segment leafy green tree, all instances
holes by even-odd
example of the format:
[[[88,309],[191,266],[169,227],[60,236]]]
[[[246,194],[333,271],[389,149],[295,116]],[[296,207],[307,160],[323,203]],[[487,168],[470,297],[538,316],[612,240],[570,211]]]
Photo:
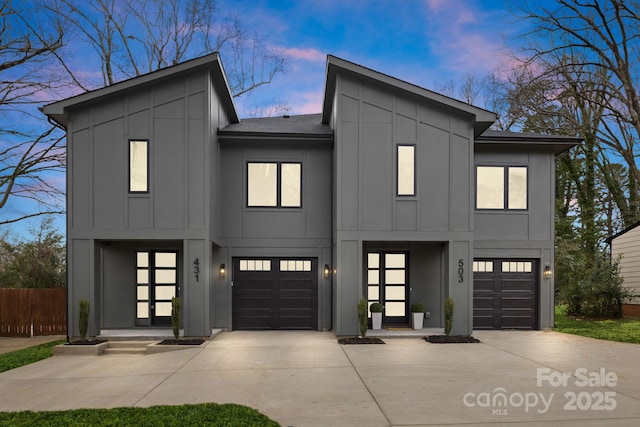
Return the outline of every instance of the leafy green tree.
[[[566,260],[565,264],[572,279],[559,292],[559,301],[567,305],[567,314],[571,315],[601,318],[618,318],[622,316],[622,304],[633,295],[623,285],[623,281],[619,269],[619,260],[613,260],[605,253],[601,251],[596,254],[594,258],[587,261],[583,259],[586,255],[583,251],[575,251],[570,259]]]
[[[32,230],[32,240],[13,243],[9,241],[5,234],[0,241],[0,287],[23,288],[53,288],[66,286],[66,251],[63,236],[56,231],[51,216],[42,220],[39,230]]]

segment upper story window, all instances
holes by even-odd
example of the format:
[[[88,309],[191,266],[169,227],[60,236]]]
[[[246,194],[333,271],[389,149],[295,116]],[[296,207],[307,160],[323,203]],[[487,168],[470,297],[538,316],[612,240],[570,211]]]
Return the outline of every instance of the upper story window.
[[[149,160],[148,151],[149,140],[129,140],[129,192],[134,193],[140,192],[143,193],[148,192],[148,164]]]
[[[526,210],[528,207],[528,196],[527,191],[528,171],[527,167],[519,166],[477,166],[476,171],[476,209],[521,210]]]
[[[247,205],[250,207],[279,207],[292,208],[301,207],[301,183],[302,179],[301,170],[301,163],[287,163],[283,162],[279,163],[274,162],[268,163],[249,162],[247,165]]]
[[[397,145],[397,196],[415,196],[415,145]]]

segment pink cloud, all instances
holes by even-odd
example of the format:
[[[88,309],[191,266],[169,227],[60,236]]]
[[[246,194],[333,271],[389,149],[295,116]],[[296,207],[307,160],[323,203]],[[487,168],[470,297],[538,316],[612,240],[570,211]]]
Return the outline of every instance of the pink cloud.
[[[314,114],[322,112],[322,106],[324,91],[322,90],[315,90],[313,91],[293,93],[289,99],[292,114]]]
[[[301,49],[299,48],[285,48],[281,50],[283,54],[297,60],[304,60],[312,62],[324,62],[326,59],[326,55],[316,49],[312,48]]]

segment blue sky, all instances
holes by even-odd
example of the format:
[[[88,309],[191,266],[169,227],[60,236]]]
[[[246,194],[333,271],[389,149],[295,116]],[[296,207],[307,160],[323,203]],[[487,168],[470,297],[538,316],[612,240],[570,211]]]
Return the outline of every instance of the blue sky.
[[[286,102],[291,108],[291,114],[319,112],[323,89],[326,55],[331,54],[436,91],[447,83],[471,75],[481,78],[500,67],[509,66],[511,59],[506,53],[505,42],[514,45],[518,40],[513,38],[522,31],[524,23],[516,20],[509,11],[505,1],[497,0],[378,0],[374,1],[354,0],[349,1],[323,0],[288,1],[278,0],[223,0],[218,3],[223,11],[235,10],[248,26],[256,29],[270,46],[282,50],[290,59],[287,73],[278,77],[272,84],[246,97],[239,98],[236,102],[241,115],[246,106],[257,104],[276,98]]]
[[[272,84],[262,87],[248,95],[235,99],[241,118],[257,106],[264,106],[276,99],[285,103],[290,109],[289,114],[320,113],[324,86],[326,55],[331,54],[438,92],[448,83],[459,81],[470,75],[480,79],[499,68],[507,67],[513,62],[506,50],[507,44],[517,49],[520,40],[515,37],[524,30],[524,23],[516,19],[508,9],[509,0],[218,0],[219,8],[224,15],[235,13],[247,28],[255,30],[268,47],[282,51],[288,58],[287,72],[276,77]],[[26,236],[26,230],[38,224],[40,220],[36,219],[8,226],[13,236]],[[64,217],[55,222],[64,231]],[[87,69],[86,74],[98,74],[99,70]],[[232,65],[223,58],[226,67]]]

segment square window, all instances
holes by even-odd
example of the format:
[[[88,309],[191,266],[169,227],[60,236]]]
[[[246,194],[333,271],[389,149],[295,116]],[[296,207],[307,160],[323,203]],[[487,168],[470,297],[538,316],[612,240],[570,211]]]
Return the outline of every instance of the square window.
[[[520,166],[516,167],[492,166],[476,166],[476,209],[493,209],[524,210],[528,208],[528,171],[527,167]]]
[[[301,163],[257,163],[251,162],[247,164],[247,207],[279,207],[292,208],[301,207],[302,201],[301,191],[302,185]]]
[[[129,192],[148,192],[148,140],[129,140]]]

